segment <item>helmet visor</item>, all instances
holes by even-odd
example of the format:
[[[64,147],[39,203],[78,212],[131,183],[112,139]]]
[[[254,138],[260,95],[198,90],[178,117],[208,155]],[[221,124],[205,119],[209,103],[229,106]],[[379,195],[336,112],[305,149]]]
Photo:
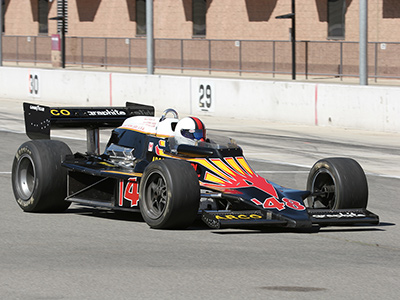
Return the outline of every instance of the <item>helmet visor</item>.
[[[182,136],[183,136],[190,139],[202,140],[204,141],[205,134],[205,130],[201,129],[182,129],[181,132]]]

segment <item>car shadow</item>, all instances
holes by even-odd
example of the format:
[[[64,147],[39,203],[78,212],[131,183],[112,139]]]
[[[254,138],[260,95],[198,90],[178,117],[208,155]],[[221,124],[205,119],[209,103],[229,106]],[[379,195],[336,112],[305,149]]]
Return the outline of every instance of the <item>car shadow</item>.
[[[136,222],[143,223],[145,222],[140,213],[140,212],[115,211],[106,209],[102,209],[89,207],[74,207],[70,208],[63,213],[68,214],[73,214],[91,217],[108,219],[112,220],[128,222]],[[201,219],[199,216],[188,228],[182,229],[172,229],[175,230],[195,231],[198,230],[211,230]]]
[[[215,234],[225,235],[242,234],[268,234],[287,233],[310,234],[314,234],[319,232],[320,228],[318,226],[314,226],[310,228],[293,228],[275,227],[253,228],[231,228],[219,229],[212,232]]]
[[[284,228],[277,227],[259,228],[237,229],[232,229],[214,230],[213,233],[216,234],[226,235],[241,234],[263,234],[286,233],[309,234],[323,233],[338,232],[362,232],[385,231],[385,229],[379,227],[393,226],[397,224],[391,223],[382,223],[374,226],[369,224],[363,225],[354,225],[351,227],[345,226],[347,227],[334,226],[336,227],[326,227],[314,226],[310,228]]]
[[[208,227],[199,216],[187,229],[173,229],[176,230],[193,231],[208,230],[215,234],[225,235],[240,234],[263,234],[286,233],[311,234],[322,232],[326,233],[333,232],[351,232],[374,231],[385,231],[384,227],[393,226],[397,225],[395,223],[383,222],[374,226],[366,224],[357,224],[350,227],[348,226],[321,227],[316,225],[309,228],[296,228],[274,227],[230,228],[216,229]],[[73,214],[92,217],[128,222],[137,222],[141,223],[145,222],[140,213],[141,212],[133,212],[117,211],[88,207],[73,207],[64,212],[66,214]]]
[[[108,219],[121,221],[134,222],[144,222],[143,218],[139,212],[132,212],[116,211],[104,209],[85,207],[78,207],[74,208],[70,208],[63,213],[69,214],[73,214],[92,217]]]

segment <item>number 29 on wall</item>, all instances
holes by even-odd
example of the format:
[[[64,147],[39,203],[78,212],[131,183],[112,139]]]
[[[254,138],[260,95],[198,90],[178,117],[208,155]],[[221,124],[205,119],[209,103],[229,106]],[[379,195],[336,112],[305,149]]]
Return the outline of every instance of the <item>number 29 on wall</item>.
[[[213,111],[215,98],[214,100],[214,89],[213,84],[208,83],[206,84],[202,83],[199,85],[198,92],[199,92],[198,97],[198,105],[201,111]]]

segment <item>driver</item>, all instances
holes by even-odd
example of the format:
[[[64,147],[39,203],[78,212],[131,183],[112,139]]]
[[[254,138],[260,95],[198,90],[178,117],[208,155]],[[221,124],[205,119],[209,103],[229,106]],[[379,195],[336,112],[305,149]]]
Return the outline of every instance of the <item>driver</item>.
[[[199,142],[206,142],[206,130],[204,125],[202,121],[195,117],[185,117],[178,122],[175,129],[175,138],[178,144],[184,144],[195,145]]]

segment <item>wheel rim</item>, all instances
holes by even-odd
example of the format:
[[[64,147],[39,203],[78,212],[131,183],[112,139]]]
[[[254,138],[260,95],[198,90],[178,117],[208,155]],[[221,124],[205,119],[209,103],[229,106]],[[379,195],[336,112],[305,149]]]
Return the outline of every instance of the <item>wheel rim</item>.
[[[311,188],[311,192],[319,194],[311,197],[311,203],[308,203],[311,208],[326,208],[330,209],[334,208],[336,200],[336,184],[335,179],[329,171],[325,169],[320,169],[314,176],[312,182]]]
[[[151,175],[146,185],[146,196],[144,200],[146,208],[149,214],[147,215],[153,219],[161,217],[164,212],[166,208],[167,202],[167,187],[166,182],[163,176],[159,173],[155,173]]]
[[[34,164],[30,156],[26,155],[22,155],[18,162],[16,176],[16,185],[19,195],[22,200],[27,200],[31,197],[33,193],[35,188],[36,176]]]

